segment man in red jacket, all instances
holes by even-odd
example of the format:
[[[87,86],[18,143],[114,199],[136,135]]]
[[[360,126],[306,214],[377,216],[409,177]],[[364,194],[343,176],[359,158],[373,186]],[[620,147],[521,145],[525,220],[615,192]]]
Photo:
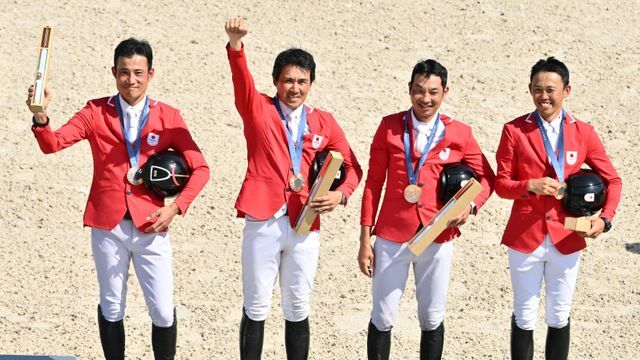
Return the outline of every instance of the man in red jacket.
[[[578,273],[580,253],[586,246],[585,238],[596,238],[603,232],[609,231],[621,194],[621,180],[613,167],[601,141],[592,126],[580,121],[563,109],[563,101],[571,92],[568,67],[557,59],[552,57],[538,62],[531,68],[529,90],[536,109],[505,124],[496,154],[497,164],[496,193],[503,198],[514,200],[512,210],[502,238],[502,243],[509,247],[508,253],[514,299],[514,307],[511,328],[511,353],[513,359],[533,359],[533,335],[543,279],[546,287],[546,322],[548,326],[545,355],[547,359],[564,359],[568,357],[570,338],[570,310]],[[565,190],[565,179],[580,170],[585,163],[602,177],[607,186],[606,197],[601,214],[591,217],[591,230],[585,233],[566,230],[563,225],[567,214],[561,200]]]
[[[299,235],[292,228],[309,194],[310,184],[308,180],[311,164],[317,152],[334,149],[342,154],[346,171],[345,180],[336,190],[314,200],[311,208],[320,214],[332,211],[339,203],[344,205],[362,177],[362,171],[340,127],[331,114],[309,106],[304,103],[315,77],[315,64],[312,55],[302,49],[289,49],[279,54],[275,61],[272,78],[278,94],[272,97],[257,91],[247,65],[242,40],[248,31],[246,21],[238,18],[227,20],[225,27],[229,40],[227,52],[232,74],[236,107],[243,121],[248,161],[245,178],[235,206],[239,217],[245,218],[242,247],[243,315],[240,327],[240,359],[259,359],[261,355],[265,320],[269,312],[275,279],[279,275],[285,324],[285,345],[288,359],[307,359],[309,349],[309,300],[315,275],[319,250],[319,215],[308,235]]]
[[[125,310],[129,261],[133,261],[135,271],[141,285],[152,321],[152,346],[156,359],[173,359],[176,351],[177,325],[173,301],[172,255],[168,227],[176,214],[185,215],[189,206],[209,179],[209,168],[196,144],[193,140],[178,110],[146,96],[148,85],[153,76],[152,49],[147,42],[131,38],[121,42],[115,49],[113,72],[118,94],[104,98],[90,100],[87,105],[56,131],[52,131],[46,111],[50,95],[45,89],[45,111],[34,113],[32,130],[42,151],[48,154],[62,150],[84,139],[89,141],[93,158],[93,180],[84,216],[84,225],[91,227],[92,248],[100,290],[100,303],[98,307],[99,330],[105,359],[125,359],[125,334],[123,320]],[[191,176],[183,190],[170,205],[133,179],[134,171],[153,154],[171,148],[183,155],[192,171]],[[33,96],[33,85],[29,90],[27,105]]]
[[[448,92],[446,68],[433,59],[415,64],[408,86],[412,107],[408,110],[386,116],[382,119],[371,144],[369,166],[362,203],[360,246],[358,260],[361,271],[372,280],[372,298],[373,306],[368,334],[368,359],[389,359],[391,332],[396,320],[399,305],[406,283],[410,266],[413,265],[417,294],[419,322],[421,329],[420,359],[441,359],[444,342],[444,317],[453,249],[453,239],[461,234],[457,228],[465,223],[469,214],[475,214],[491,195],[495,175],[473,135],[470,127],[438,111]],[[475,202],[448,224],[448,228],[419,256],[411,254],[407,243],[415,233],[431,220],[444,204],[437,194],[444,189],[438,184],[440,175],[446,165],[463,162],[474,171],[483,188]],[[380,212],[376,220],[382,190],[386,179],[386,188]],[[372,234],[376,235],[375,247],[370,246]]]

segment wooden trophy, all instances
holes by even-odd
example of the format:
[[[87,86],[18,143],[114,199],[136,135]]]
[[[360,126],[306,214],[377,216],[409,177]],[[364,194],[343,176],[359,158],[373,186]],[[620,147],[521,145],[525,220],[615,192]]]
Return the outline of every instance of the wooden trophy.
[[[318,196],[322,196],[326,195],[330,188],[343,161],[342,155],[336,151],[330,151],[314,183],[313,184],[306,202],[295,223],[294,231],[301,235],[305,235],[309,233],[311,227],[315,220],[317,213],[310,208],[310,204],[313,199]]]
[[[34,94],[29,105],[30,110],[34,113],[44,111],[45,88],[46,84],[49,59],[50,59],[50,53],[52,38],[52,28],[48,26],[43,28],[41,42],[35,76],[34,90]]]
[[[591,228],[591,220],[586,217],[565,217],[564,226],[565,229],[580,232],[588,232]]]
[[[446,228],[449,220],[460,215],[471,202],[482,190],[482,186],[476,179],[471,179],[453,196],[431,220],[431,221],[412,237],[409,241],[409,249],[414,255],[419,256]]]

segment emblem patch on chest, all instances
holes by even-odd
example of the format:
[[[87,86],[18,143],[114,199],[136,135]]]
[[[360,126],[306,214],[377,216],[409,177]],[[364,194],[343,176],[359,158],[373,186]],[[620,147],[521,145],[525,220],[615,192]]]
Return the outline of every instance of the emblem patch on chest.
[[[312,140],[312,147],[315,149],[319,148],[323,140],[323,136],[318,134],[314,134]]]
[[[577,155],[578,155],[577,151],[567,151],[566,154],[566,158],[567,164],[572,165],[573,165],[576,163],[577,159]]]
[[[444,161],[448,159],[450,155],[450,148],[447,147],[439,152],[439,158]]]
[[[159,142],[160,135],[150,132],[147,137],[147,141],[148,145],[152,146],[156,146]]]

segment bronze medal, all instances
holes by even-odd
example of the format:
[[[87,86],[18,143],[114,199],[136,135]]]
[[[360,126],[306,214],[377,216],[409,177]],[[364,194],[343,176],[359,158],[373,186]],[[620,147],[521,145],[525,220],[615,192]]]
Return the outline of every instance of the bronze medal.
[[[142,184],[143,182],[140,172],[139,172],[137,167],[131,167],[127,172],[126,176],[127,180],[130,184],[135,186],[138,185]]]
[[[421,198],[421,188],[416,185],[412,184],[409,184],[404,190],[404,197],[406,201],[413,204],[413,203],[417,203]]]
[[[292,191],[296,192],[300,192],[304,187],[306,183],[306,179],[303,175],[298,173],[299,174],[296,174],[292,175],[289,181],[289,185]]]
[[[554,195],[556,199],[560,200],[564,198],[565,196],[566,191],[567,187],[567,184],[563,182],[560,186],[556,192],[556,194]]]

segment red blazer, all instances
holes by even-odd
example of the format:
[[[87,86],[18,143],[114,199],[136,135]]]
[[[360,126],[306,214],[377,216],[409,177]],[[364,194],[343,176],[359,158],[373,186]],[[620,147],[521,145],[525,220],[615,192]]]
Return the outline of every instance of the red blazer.
[[[152,224],[145,219],[149,215],[164,205],[164,201],[147,190],[144,185],[132,186],[126,181],[126,174],[130,166],[129,159],[121,127],[121,122],[115,107],[117,96],[91,100],[63,126],[54,132],[48,127],[31,127],[41,149],[46,154],[57,152],[85,139],[89,141],[93,158],[93,180],[84,216],[84,225],[108,230],[113,228],[121,221],[128,208],[135,226],[142,231]],[[149,119],[141,134],[140,165],[144,164],[149,156],[157,152],[172,148],[182,153],[192,170],[192,175],[184,188],[175,201],[184,216],[191,203],[209,179],[209,168],[198,147],[192,138],[178,110],[159,101],[149,99]]]
[[[383,117],[374,137],[370,150],[369,168],[362,201],[361,214],[361,225],[375,226],[374,233],[388,240],[401,243],[406,242],[415,234],[420,224],[427,224],[444,204],[438,200],[438,187],[439,177],[444,165],[463,161],[475,171],[483,187],[482,191],[474,201],[478,209],[486,202],[493,190],[494,173],[472,134],[470,127],[445,115],[440,115],[445,128],[445,134],[442,140],[428,153],[426,161],[419,174],[418,185],[422,187],[421,199],[418,203],[412,204],[406,201],[403,194],[405,188],[409,183],[405,160],[403,141],[404,126],[403,121],[406,111]],[[441,243],[451,240],[461,234],[457,228],[448,228],[434,241]],[[382,205],[376,222],[376,214],[386,177],[386,188]],[[413,145],[412,161],[414,168],[420,160],[420,156]],[[413,122],[409,120],[410,143],[414,144]]]
[[[309,182],[300,193],[291,192],[288,185],[292,173],[285,129],[271,97],[256,90],[253,78],[248,70],[244,49],[237,51],[226,46],[231,69],[234,88],[235,104],[244,124],[244,135],[246,139],[248,164],[244,181],[235,204],[239,218],[247,214],[259,220],[265,220],[271,217],[286,203],[292,227],[308,196]],[[346,139],[344,132],[330,113],[315,109],[307,106],[307,123],[310,133],[303,136],[303,158],[301,164],[301,173],[308,178],[309,170],[316,153],[325,149],[336,150],[342,154],[346,171],[345,182],[337,189],[348,197],[354,191],[362,177],[362,170]],[[320,224],[318,216],[311,229],[318,230]]]
[[[548,159],[533,113],[519,117],[504,125],[502,135],[496,155],[498,169],[495,190],[500,197],[514,200],[510,216],[502,238],[502,243],[513,249],[529,254],[542,243],[546,234],[550,234],[551,239],[560,253],[567,254],[586,248],[586,241],[575,232],[563,229],[564,220],[567,215],[563,208],[561,201],[552,196],[538,195],[527,191],[527,180],[546,176],[556,178],[553,168]],[[565,178],[579,171],[581,167],[585,163],[602,176],[607,186],[607,197],[600,216],[613,219],[621,194],[622,183],[607,154],[601,141],[592,126],[581,121],[567,113],[564,123],[565,171]]]

